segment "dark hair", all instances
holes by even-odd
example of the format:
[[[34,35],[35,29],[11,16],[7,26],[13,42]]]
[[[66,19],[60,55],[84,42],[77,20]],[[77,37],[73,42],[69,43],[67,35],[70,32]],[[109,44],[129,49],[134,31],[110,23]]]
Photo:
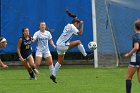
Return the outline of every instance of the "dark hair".
[[[23,32],[24,32],[25,29],[30,29],[28,27],[24,27],[23,29],[22,27],[22,36],[24,36]]]
[[[80,22],[81,21],[77,18],[74,18],[72,21],[72,23],[78,22],[79,24]]]
[[[67,13],[69,17],[76,18],[78,17],[74,14],[68,11],[70,10],[66,9],[66,13]]]
[[[135,24],[135,28],[136,30],[140,30],[140,19],[139,19],[137,20],[136,20]]]

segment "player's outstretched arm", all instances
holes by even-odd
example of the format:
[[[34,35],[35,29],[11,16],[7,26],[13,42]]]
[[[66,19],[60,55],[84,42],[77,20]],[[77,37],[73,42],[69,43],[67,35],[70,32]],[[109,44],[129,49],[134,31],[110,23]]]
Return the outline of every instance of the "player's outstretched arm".
[[[54,43],[52,39],[50,39],[50,43],[55,49],[56,47],[54,44]]]

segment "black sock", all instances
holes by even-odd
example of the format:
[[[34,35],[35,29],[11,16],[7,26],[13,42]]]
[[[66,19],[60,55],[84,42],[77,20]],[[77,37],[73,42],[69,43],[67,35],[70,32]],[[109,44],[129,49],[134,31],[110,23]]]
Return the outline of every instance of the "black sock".
[[[36,67],[32,67],[33,71],[35,68]]]
[[[35,75],[33,71],[31,73],[29,72],[30,77],[35,78]]]
[[[126,80],[126,93],[131,93],[131,87],[132,85],[131,80]]]

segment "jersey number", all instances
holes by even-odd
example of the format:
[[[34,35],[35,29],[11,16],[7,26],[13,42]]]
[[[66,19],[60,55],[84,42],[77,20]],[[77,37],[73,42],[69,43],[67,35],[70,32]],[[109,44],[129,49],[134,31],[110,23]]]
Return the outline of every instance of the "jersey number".
[[[26,49],[29,49],[31,47],[28,45],[26,45]]]

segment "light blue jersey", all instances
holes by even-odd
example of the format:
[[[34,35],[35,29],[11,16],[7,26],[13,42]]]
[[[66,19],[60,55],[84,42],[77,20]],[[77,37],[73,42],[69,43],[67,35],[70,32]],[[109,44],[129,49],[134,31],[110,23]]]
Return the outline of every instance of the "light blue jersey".
[[[48,40],[52,39],[52,36],[50,32],[45,30],[45,32],[41,32],[40,30],[36,32],[35,33],[33,37],[33,39],[37,40],[37,48],[36,46],[37,50],[38,51],[44,53],[45,53],[50,51],[48,45]]]
[[[70,39],[71,39],[73,35],[79,35],[77,33],[79,30],[72,24],[67,24],[64,28],[63,33],[61,35],[58,39],[56,45],[59,46],[64,46],[69,45]]]

